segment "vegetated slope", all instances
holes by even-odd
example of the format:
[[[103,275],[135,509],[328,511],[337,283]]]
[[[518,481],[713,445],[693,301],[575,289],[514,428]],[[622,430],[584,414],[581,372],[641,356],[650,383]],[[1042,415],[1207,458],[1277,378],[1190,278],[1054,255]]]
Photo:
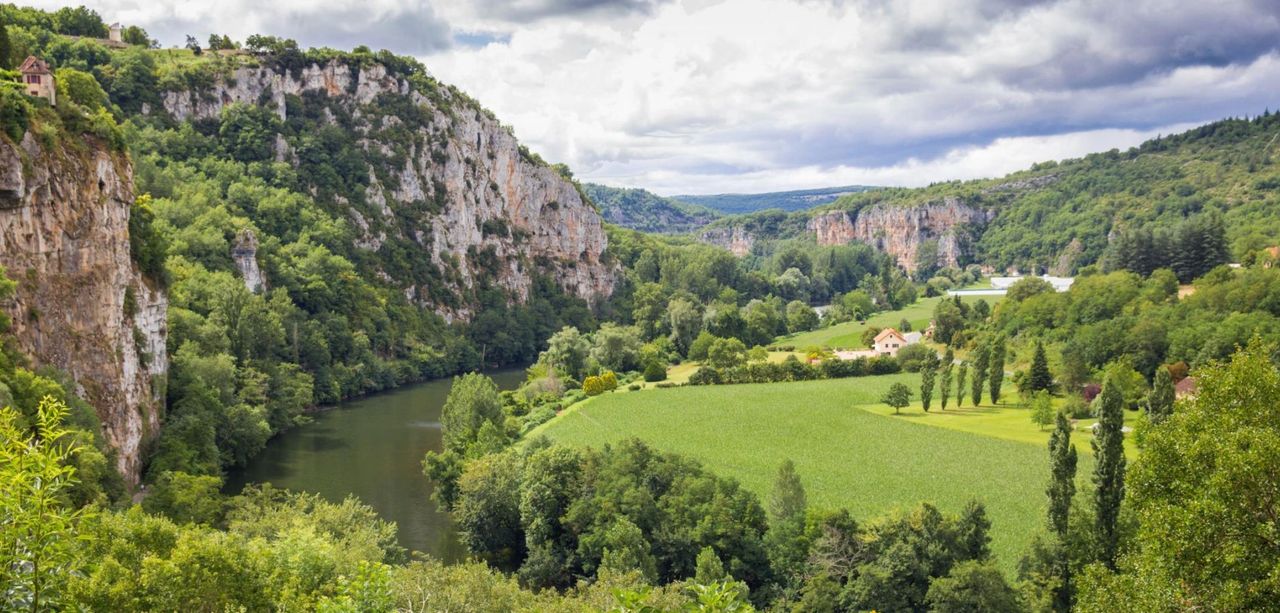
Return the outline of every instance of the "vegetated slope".
[[[1156,138],[1123,152],[1114,150],[1060,162],[1045,162],[1003,178],[941,183],[924,188],[887,188],[845,196],[826,207],[784,215],[768,212],[719,220],[703,230],[703,240],[749,252],[757,241],[808,236],[822,245],[860,241],[879,246],[909,270],[980,263],[1000,269],[1011,266],[1068,274],[1100,260],[1114,231],[1141,226],[1167,227],[1204,212],[1217,211],[1224,215],[1229,240],[1237,257],[1280,241],[1280,115],[1268,112],[1252,119],[1225,119],[1176,135]]]
[[[919,375],[902,375],[770,384],[693,387],[614,394],[599,397],[547,424],[540,433],[563,443],[594,446],[636,436],[660,448],[704,461],[715,473],[735,478],[755,492],[767,495],[779,464],[788,458],[794,461],[812,503],[831,508],[848,507],[857,519],[873,518],[923,500],[935,502],[945,511],[958,512],[966,501],[976,498],[986,504],[992,521],[993,548],[1004,568],[1011,570],[1043,520],[1044,486],[1049,476],[1047,453],[1041,447],[911,423],[910,418],[877,416],[856,407],[875,403],[892,382],[903,382],[917,390]],[[1079,475],[1090,475],[1091,457],[1082,453]]]
[[[795,211],[807,209],[831,203],[841,197],[878,188],[871,186],[846,186],[749,194],[681,195],[673,196],[675,200],[702,206],[727,214],[742,214],[769,209],[779,209],[787,211]]]
[[[689,204],[670,198],[666,198],[642,189],[619,188],[589,183],[582,185],[585,192],[598,207],[605,221],[624,227],[645,232],[664,233],[685,233],[694,231],[719,217],[720,213],[708,208]]]

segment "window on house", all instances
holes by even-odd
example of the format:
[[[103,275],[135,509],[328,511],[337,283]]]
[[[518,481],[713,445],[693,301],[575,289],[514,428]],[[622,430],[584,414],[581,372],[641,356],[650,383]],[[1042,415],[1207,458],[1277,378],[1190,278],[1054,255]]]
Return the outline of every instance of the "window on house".
[[[40,75],[27,75],[27,83],[34,84],[40,84]]]

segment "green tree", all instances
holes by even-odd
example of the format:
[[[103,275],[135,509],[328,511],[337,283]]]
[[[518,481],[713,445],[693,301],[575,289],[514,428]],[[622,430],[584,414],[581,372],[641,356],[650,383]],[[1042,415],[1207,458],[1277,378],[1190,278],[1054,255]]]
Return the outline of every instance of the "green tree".
[[[0,492],[0,583],[4,587],[0,602],[4,609],[24,609],[32,611],[59,610],[67,606],[65,587],[79,566],[79,525],[88,517],[89,511],[69,508],[66,501],[68,494],[77,486],[78,480],[72,465],[82,447],[62,424],[70,411],[64,403],[46,395],[40,402],[30,427],[23,427],[28,421],[11,407],[0,407]]]
[[[910,403],[911,391],[907,386],[901,383],[893,383],[881,399],[881,401],[895,409],[895,414],[899,413],[901,408],[905,407]]]
[[[942,360],[939,373],[939,382],[940,404],[942,410],[946,410],[951,394],[951,388],[955,363],[955,359],[954,350],[948,346]]]
[[[1004,337],[998,337],[993,343],[991,347],[990,358],[990,370],[988,378],[989,384],[989,393],[992,404],[995,404],[999,402],[1004,375],[1004,371],[1006,352],[1006,343]]]
[[[548,346],[539,357],[539,363],[545,364],[552,371],[563,374],[575,379],[581,378],[587,367],[587,360],[591,353],[591,345],[588,339],[580,333],[576,327],[566,326],[551,336],[548,340]]]
[[[123,29],[121,35],[122,41],[130,45],[148,48],[156,47],[159,43],[151,38],[146,30],[136,25],[131,25]]]
[[[1056,416],[1056,425],[1049,442],[1049,451],[1051,466],[1051,478],[1047,493],[1049,499],[1048,522],[1051,529],[1062,541],[1066,538],[1071,505],[1075,494],[1075,480],[1077,465],[1077,452],[1070,440],[1071,432],[1070,422],[1062,412]]]
[[[1041,390],[1032,395],[1030,402],[1030,412],[1032,421],[1042,430],[1047,426],[1053,423],[1054,419],[1054,410],[1052,404],[1052,399],[1046,391]]]
[[[656,582],[658,578],[656,562],[650,550],[650,546],[640,528],[623,516],[616,519],[603,535],[603,553],[598,572],[613,572],[617,573],[638,572],[649,583]]]
[[[1139,522],[1131,553],[1122,558],[1117,575],[1096,567],[1080,582],[1081,609],[1086,611],[1129,610],[1162,611],[1185,610],[1239,611],[1272,610],[1280,597],[1275,571],[1278,557],[1274,534],[1280,533],[1280,498],[1275,497],[1276,474],[1280,474],[1280,423],[1275,414],[1280,402],[1280,376],[1270,357],[1273,350],[1256,340],[1226,362],[1205,365],[1197,372],[1198,395],[1179,404],[1179,410],[1161,427],[1152,430],[1129,475],[1129,502]]]
[[[107,38],[109,33],[106,25],[97,12],[82,6],[76,7],[63,7],[53,13],[53,21],[55,29],[59,34],[97,38]]]
[[[265,106],[251,105],[237,103],[223,107],[219,129],[219,136],[227,151],[234,159],[244,162],[258,162],[270,160],[274,154],[275,138],[280,129],[280,119],[274,112]]]
[[[1043,391],[1048,391],[1052,389],[1053,382],[1052,375],[1049,369],[1047,358],[1043,342],[1038,340],[1036,344],[1034,355],[1027,376],[1027,389],[1031,392]]]
[[[71,68],[64,68],[57,69],[55,82],[57,86],[59,100],[69,100],[91,111],[101,110],[109,101],[106,93],[92,74]]]
[[[1097,538],[1100,546],[1101,561],[1109,568],[1114,570],[1119,544],[1119,518],[1121,504],[1124,498],[1124,481],[1126,462],[1123,444],[1123,399],[1119,386],[1108,377],[1098,398],[1099,414],[1098,426],[1092,444],[1095,461],[1093,480],[1095,488],[1094,501]]]
[[[788,459],[779,466],[769,498],[768,507],[770,522],[779,523],[787,521],[803,520],[807,505],[807,496],[794,465],[792,461]]]
[[[12,45],[8,33],[8,28],[2,17],[0,19],[0,70],[7,70],[12,68],[12,54],[13,56]]]
[[[788,326],[788,332],[793,333],[808,331],[815,329],[819,323],[819,318],[815,310],[807,304],[799,300],[794,300],[787,304],[786,310]]]
[[[702,329],[702,316],[694,303],[684,298],[674,298],[667,305],[667,321],[671,332],[670,337],[677,350],[683,355],[688,355],[689,350],[692,343]]]
[[[1025,610],[1016,592],[1005,580],[1003,574],[994,564],[968,560],[956,564],[946,576],[937,578],[930,582],[926,598],[930,611],[936,613],[1019,612]]]
[[[707,353],[708,362],[715,368],[729,368],[741,365],[745,358],[746,349],[742,341],[734,338],[716,339],[710,346]]]
[[[226,509],[227,501],[221,493],[222,480],[219,476],[205,475],[191,475],[180,472],[164,471],[150,488],[148,494],[143,500],[143,508],[149,513],[163,515],[179,523],[196,523],[210,525],[220,522]]]
[[[618,372],[635,371],[640,365],[640,349],[642,345],[638,329],[633,326],[621,326],[611,322],[606,322],[592,336],[592,346],[589,354],[601,367]]]
[[[990,361],[990,353],[987,345],[980,345],[974,352],[971,387],[970,391],[971,401],[975,407],[980,405],[985,379],[989,373]]]
[[[956,402],[956,407],[960,407],[967,391],[966,384],[966,379],[969,368],[968,361],[961,363],[958,368],[955,390]]]
[[[469,373],[454,378],[441,414],[443,445],[446,450],[468,455],[470,448],[476,441],[483,426],[487,424],[498,426],[503,418],[501,402],[497,387],[489,377],[478,373]]]
[[[932,402],[935,384],[939,367],[939,359],[934,351],[930,349],[922,364],[920,369],[921,377],[921,398],[923,410],[928,413]]]
[[[1165,366],[1157,366],[1152,389],[1148,397],[1147,410],[1152,424],[1159,424],[1168,419],[1173,413],[1173,407],[1175,399],[1175,391],[1171,374]]]

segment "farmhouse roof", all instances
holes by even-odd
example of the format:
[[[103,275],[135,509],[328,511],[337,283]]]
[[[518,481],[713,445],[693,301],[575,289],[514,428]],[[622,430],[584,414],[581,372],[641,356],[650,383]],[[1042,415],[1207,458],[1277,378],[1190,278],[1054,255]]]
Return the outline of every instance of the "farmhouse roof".
[[[1195,377],[1188,376],[1184,378],[1175,385],[1175,396],[1180,397],[1190,394],[1195,394],[1198,387],[1197,382]]]
[[[904,342],[905,342],[906,338],[894,328],[885,328],[875,336],[874,341],[879,342],[891,336],[895,336]]]
[[[24,74],[51,74],[47,63],[34,56],[28,56],[24,62],[20,66],[20,72]]]

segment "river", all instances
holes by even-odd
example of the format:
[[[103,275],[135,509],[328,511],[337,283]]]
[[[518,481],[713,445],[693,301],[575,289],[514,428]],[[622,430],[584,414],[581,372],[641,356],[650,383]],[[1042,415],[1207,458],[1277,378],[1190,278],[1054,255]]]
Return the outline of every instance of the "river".
[[[424,552],[446,561],[457,561],[466,558],[448,514],[438,511],[430,496],[433,489],[422,474],[421,460],[428,450],[441,450],[440,414],[452,381],[443,378],[353,400],[314,414],[314,422],[276,436],[244,469],[229,473],[226,490],[236,494],[248,483],[269,483],[289,490],[315,492],[335,503],[352,494],[375,509],[381,517],[397,523],[400,544],[409,549]],[[507,369],[487,373],[503,389],[513,389],[524,379],[523,369]]]

